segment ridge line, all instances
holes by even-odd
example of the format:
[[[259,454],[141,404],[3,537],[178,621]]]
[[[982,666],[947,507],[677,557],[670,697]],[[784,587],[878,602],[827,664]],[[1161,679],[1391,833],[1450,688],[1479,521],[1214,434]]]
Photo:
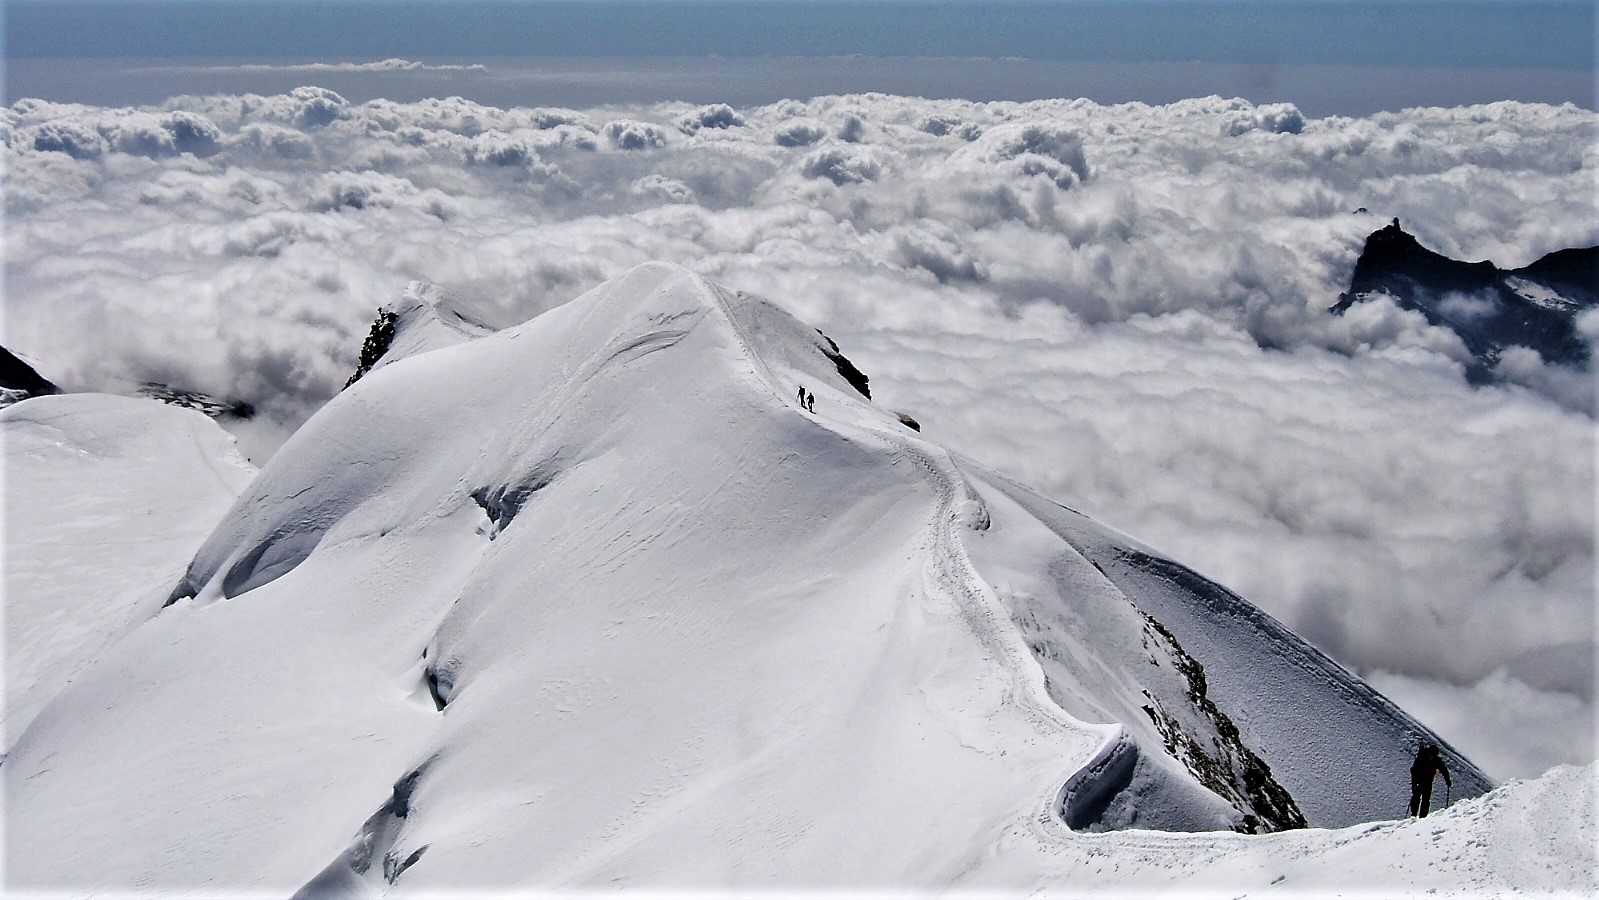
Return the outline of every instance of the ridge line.
[[[982,509],[982,501],[961,472],[951,453],[931,442],[867,424],[831,421],[824,426],[819,416],[815,423],[848,438],[843,429],[863,431],[878,443],[907,457],[922,470],[935,492],[935,516],[931,523],[936,581],[947,589],[971,632],[998,660],[1009,677],[1003,703],[1015,705],[1022,718],[1040,731],[1063,735],[1078,733],[1078,729],[1101,732],[1100,743],[1086,763],[1075,766],[1049,790],[1034,814],[1027,817],[1036,832],[1052,841],[1063,842],[1075,834],[1065,822],[1062,801],[1063,788],[1091,777],[1091,769],[1122,740],[1123,728],[1119,725],[1100,726],[1072,719],[1048,694],[1041,668],[1014,634],[1009,639],[998,623],[1009,619],[1000,601],[969,559],[956,526],[961,517],[956,500],[962,492]],[[728,305],[725,288],[696,273],[714,307],[727,320],[736,339],[758,377],[786,409],[794,407]],[[942,561],[953,569],[937,566]]]

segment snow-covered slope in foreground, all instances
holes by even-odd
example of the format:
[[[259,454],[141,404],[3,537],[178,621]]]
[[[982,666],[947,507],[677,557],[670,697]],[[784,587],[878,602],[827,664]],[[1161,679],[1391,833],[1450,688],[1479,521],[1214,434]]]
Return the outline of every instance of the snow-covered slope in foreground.
[[[1227,897],[1354,898],[1543,896],[1589,898],[1599,891],[1595,838],[1599,763],[1581,767],[1557,767],[1536,780],[1511,782],[1485,796],[1461,802],[1428,818],[1370,823],[1334,830],[1307,829],[1263,836],[1222,833],[1186,834],[1128,831],[1050,843],[1033,830],[1017,828],[997,842],[992,858],[956,883],[956,893],[979,896],[1032,894],[1122,897]]]
[[[1592,770],[1519,787],[1456,809],[1508,810],[1491,829],[1467,813],[1387,829],[1411,842],[1399,856],[1349,859],[1367,828],[1268,835],[1073,832],[1130,825],[1194,828],[1346,824],[1402,814],[1414,741],[1436,737],[1240,599],[1127,539],[938,449],[861,395],[828,340],[767,303],[727,292],[679,268],[649,264],[513,330],[419,344],[369,373],[315,416],[279,451],[200,549],[167,606],[106,652],[38,715],[5,762],[10,883],[27,888],[428,896],[477,888],[1038,887],[1272,884],[1278,874],[1424,887],[1569,886],[1591,876]],[[1428,854],[1415,828],[1495,836],[1561,805],[1558,820],[1539,825],[1551,864]],[[1457,800],[1488,788],[1468,762],[1451,753]],[[814,415],[795,402],[801,385],[815,394]]]
[[[256,471],[235,452],[232,439],[202,414],[153,401],[95,394],[63,394],[37,397],[0,410],[0,440],[4,454],[0,501],[4,514],[5,679],[4,746],[10,747],[36,712],[79,670],[119,637],[158,610],[170,589],[174,570],[182,567]]]

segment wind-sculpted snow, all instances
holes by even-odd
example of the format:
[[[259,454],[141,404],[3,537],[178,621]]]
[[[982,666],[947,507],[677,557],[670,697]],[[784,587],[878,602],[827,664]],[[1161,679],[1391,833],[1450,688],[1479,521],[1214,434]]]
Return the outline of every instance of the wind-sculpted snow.
[[[992,863],[958,882],[957,890],[973,893],[1073,893],[1116,897],[1359,896],[1407,897],[1590,896],[1599,886],[1593,840],[1596,826],[1595,767],[1558,767],[1536,781],[1512,782],[1487,796],[1458,804],[1429,818],[1364,824],[1332,831],[1300,830],[1263,838],[1223,833],[1187,835],[1153,832],[1128,832],[1094,836],[1095,843],[1064,851],[1037,830],[1016,828],[1000,840]]]
[[[97,657],[34,720],[0,767],[8,798],[9,885],[28,890],[434,895],[476,890],[867,888],[1073,889],[1111,884],[1088,871],[1110,852],[1145,883],[1226,875],[1199,862],[1207,853],[1281,860],[1312,880],[1355,871],[1338,853],[1353,833],[1124,838],[1071,831],[1132,825],[1276,829],[1396,816],[1409,786],[1395,766],[1426,730],[1226,589],[927,442],[844,378],[833,342],[773,305],[661,263],[641,267],[523,325],[388,360],[329,402],[265,466],[197,552],[170,603]],[[1593,833],[1592,811],[1577,802],[1541,839],[1552,864],[1524,884],[1567,886]],[[1437,883],[1494,886],[1529,877],[1523,866],[1441,854],[1429,859]],[[1487,782],[1455,754],[1455,801],[1479,794]],[[1412,871],[1403,853],[1358,874],[1369,885]],[[1475,810],[1538,808],[1545,796],[1523,789]],[[1439,818],[1437,834],[1474,834],[1474,819]]]
[[[1448,736],[1506,778],[1593,758],[1593,379],[1513,347],[1499,362],[1505,385],[1473,388],[1463,375],[1471,355],[1454,333],[1383,299],[1335,317],[1327,312],[1347,285],[1366,236],[1394,216],[1439,254],[1520,268],[1555,250],[1599,244],[1593,194],[1597,117],[1584,109],[1513,103],[1315,119],[1290,104],[1202,98],[1161,106],[1060,101],[992,104],[859,94],[747,107],[677,103],[597,109],[496,108],[455,98],[354,103],[330,90],[308,86],[280,95],[184,97],[144,110],[21,101],[0,114],[6,166],[6,343],[65,388],[129,393],[148,381],[253,405],[254,420],[227,423],[257,463],[349,380],[375,311],[417,279],[484,302],[485,323],[521,322],[649,259],[664,259],[780,302],[849,348],[881,403],[912,416],[930,436],[1137,535],[1239,591],[1347,666],[1404,690],[1427,721],[1481,722],[1510,696],[1547,713],[1511,728],[1462,728]],[[1591,345],[1599,319],[1578,318],[1579,338]]]

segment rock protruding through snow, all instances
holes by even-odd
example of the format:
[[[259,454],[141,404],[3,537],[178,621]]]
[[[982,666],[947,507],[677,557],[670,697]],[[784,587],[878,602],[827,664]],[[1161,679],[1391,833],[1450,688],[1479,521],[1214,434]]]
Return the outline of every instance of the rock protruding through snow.
[[[0,346],[0,408],[29,398],[60,393],[60,388],[42,376],[29,364],[5,348]]]
[[[471,303],[439,286],[419,281],[411,281],[398,301],[379,308],[359,353],[356,368],[346,383],[347,388],[376,368],[398,359],[491,334],[497,329],[488,323],[491,316]]]

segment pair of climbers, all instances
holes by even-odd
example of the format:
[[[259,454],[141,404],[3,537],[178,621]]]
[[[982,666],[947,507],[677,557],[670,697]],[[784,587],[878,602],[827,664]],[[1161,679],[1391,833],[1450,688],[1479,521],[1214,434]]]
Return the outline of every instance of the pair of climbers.
[[[798,400],[800,405],[803,410],[814,413],[814,402],[815,398],[813,393],[808,392],[804,386],[800,385],[798,391]]]
[[[1436,776],[1442,774],[1446,785],[1446,806],[1449,800],[1448,792],[1452,790],[1452,781],[1450,773],[1442,758],[1438,746],[1423,741],[1411,769],[1412,792],[1409,807],[1409,815],[1415,817],[1426,817],[1430,811],[1433,784]]]

